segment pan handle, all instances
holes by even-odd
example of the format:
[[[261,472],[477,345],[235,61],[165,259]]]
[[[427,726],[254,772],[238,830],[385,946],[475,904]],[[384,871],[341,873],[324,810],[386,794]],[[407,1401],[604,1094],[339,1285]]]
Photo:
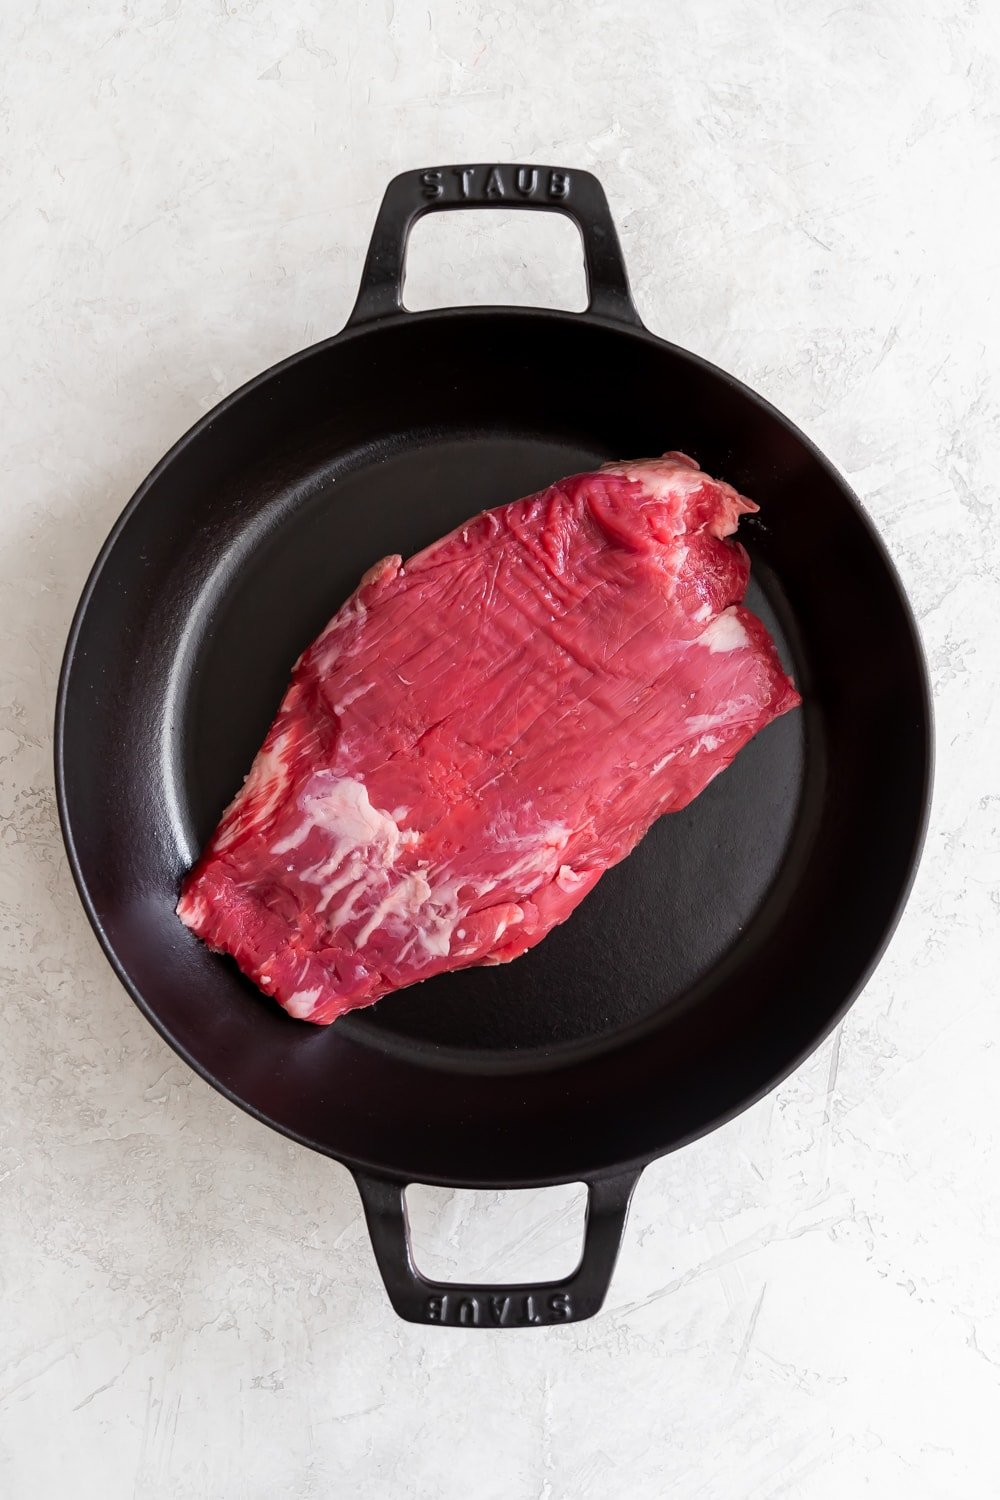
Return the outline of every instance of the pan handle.
[[[581,233],[589,298],[588,313],[642,328],[641,321],[633,302],[618,237],[603,188],[597,178],[585,170],[505,164],[481,164],[469,166],[446,166],[405,172],[391,179],[379,208],[356,303],[348,322],[348,327],[405,312],[401,299],[408,236],[418,219],[430,212],[468,208],[517,208],[563,212],[574,222]]]
[[[404,1183],[374,1176],[359,1170],[354,1173],[368,1225],[376,1260],[393,1308],[402,1319],[410,1322],[483,1328],[512,1328],[568,1323],[593,1317],[604,1303],[622,1240],[630,1202],[641,1168],[610,1176],[598,1177],[587,1182],[588,1200],[583,1249],[579,1263],[574,1273],[557,1282],[502,1285],[476,1285],[432,1281],[421,1274],[414,1264],[407,1217]]]

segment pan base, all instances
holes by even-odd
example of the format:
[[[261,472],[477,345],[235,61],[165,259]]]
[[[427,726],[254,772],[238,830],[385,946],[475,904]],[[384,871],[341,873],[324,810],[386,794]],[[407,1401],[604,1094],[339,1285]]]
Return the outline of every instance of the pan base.
[[[441,975],[338,1022],[359,1040],[377,1047],[527,1054],[533,1049],[588,1047],[615,1031],[640,1025],[680,1002],[746,934],[760,912],[791,845],[800,810],[806,762],[804,714],[795,711],[767,727],[689,808],[659,821],[629,859],[609,872],[568,922],[511,965]],[[535,434],[445,436],[428,431],[396,442],[373,464],[346,456],[304,474],[284,497],[279,525],[262,525],[249,551],[244,533],[231,557],[221,555],[192,611],[203,627],[189,641],[177,721],[187,726],[172,761],[174,800],[192,857],[203,846],[263,739],[298,653],[315,636],[373,561],[391,551],[409,555],[480,510],[532,492],[565,474],[595,467],[613,454]],[[796,670],[775,580],[762,567],[747,600],[772,632],[787,668]]]

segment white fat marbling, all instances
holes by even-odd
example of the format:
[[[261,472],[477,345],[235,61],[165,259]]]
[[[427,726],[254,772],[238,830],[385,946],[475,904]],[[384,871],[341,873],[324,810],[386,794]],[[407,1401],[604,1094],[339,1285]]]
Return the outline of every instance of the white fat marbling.
[[[734,608],[730,608],[721,612],[696,639],[694,644],[706,647],[710,654],[726,653],[742,648],[748,644],[748,635]]]
[[[373,806],[362,780],[323,770],[311,778],[299,800],[300,819],[290,833],[273,844],[273,854],[282,855],[302,847],[313,833],[320,832],[327,851],[319,861],[302,869],[301,880],[317,886],[316,912],[325,913],[336,895],[346,889],[349,894],[331,914],[331,924],[336,927],[353,919],[358,904],[377,895],[390,879],[399,851],[420,841],[416,830],[401,830],[394,816]],[[412,881],[402,882],[396,891],[378,900],[375,912],[405,911],[412,907],[411,915],[417,916],[411,895]],[[365,938],[357,937],[357,946],[363,946],[379,921],[372,919],[364,925]]]
[[[381,926],[390,924],[391,918],[399,918],[407,928],[416,927],[419,931],[422,915],[431,899],[432,891],[426,877],[419,871],[405,877],[379,902],[356,936],[355,945],[358,949],[363,948],[375,930]]]
[[[248,826],[263,827],[279,805],[287,781],[284,753],[288,746],[287,732],[276,735],[274,742],[265,749],[261,749],[256,756],[239,795],[226,810],[215,838],[215,850],[220,853],[230,846],[239,834]]]
[[[431,885],[422,867],[399,878],[395,866],[400,853],[420,842],[418,830],[401,830],[396,819],[408,811],[401,807],[394,815],[373,806],[363,780],[323,770],[311,778],[300,798],[300,823],[272,848],[277,855],[302,847],[314,832],[322,834],[328,853],[302,871],[301,880],[317,886],[316,912],[330,911],[329,922],[333,930],[353,921],[366,904],[375,903],[352,940],[355,950],[364,949],[377,929],[384,928],[401,941],[404,958],[417,946],[429,957],[448,956],[453,929],[459,914],[459,894],[465,889],[480,898],[494,887],[492,880],[442,878]],[[560,825],[549,832],[544,849],[564,846],[570,830]],[[330,905],[340,892],[347,892],[336,908]]]
[[[637,463],[633,461],[613,462],[601,466],[603,472],[640,481],[647,492],[660,500],[679,494],[696,491],[703,484],[704,476],[695,462],[682,455],[665,455],[654,456]]]
[[[496,845],[503,853],[505,859],[502,876],[496,876],[491,885],[507,884],[524,894],[529,894],[541,884],[554,876],[561,863],[561,855],[569,840],[571,829],[560,822],[542,825],[528,833],[512,836],[496,835]]]
[[[995,284],[1000,15],[970,0],[700,0],[517,4],[230,0],[200,6],[169,0],[30,0],[0,15],[5,81],[0,556],[0,1488],[5,1496],[118,1500],[750,1500],[997,1500],[1000,1390],[1000,1181],[996,1169],[1000,943],[1000,647],[995,624],[1000,585],[1000,305]],[[935,690],[938,750],[936,797],[923,867],[890,950],[841,1027],[789,1081],[724,1129],[645,1170],[605,1313],[594,1322],[520,1335],[412,1327],[394,1319],[380,1284],[348,1172],[265,1129],[198,1080],[144,1021],[102,958],[81,912],[56,829],[50,746],[56,670],[74,606],[102,540],[136,484],[190,423],[261,368],[338,329],[350,310],[379,195],[396,170],[493,157],[592,168],[608,189],[640,313],[654,331],[729,369],[791,415],[848,476],[890,549],[918,615]],[[578,233],[560,215],[431,214],[414,230],[407,301],[582,302]],[[411,1203],[416,1256],[428,1269],[516,1279],[568,1269],[580,1246],[580,1196],[572,1187],[505,1198],[421,1190]],[[665,404],[663,447],[690,443]]]
[[[272,846],[274,854],[281,855],[301,846],[313,831],[317,831],[330,838],[334,844],[352,848],[375,849],[386,864],[393,862],[404,837],[392,815],[372,806],[365,783],[357,778],[342,776],[333,771],[321,771],[311,778],[300,798],[301,820],[292,832]]]
[[[294,992],[288,999],[285,1007],[293,1017],[304,1019],[310,1016],[323,991],[321,985]]]
[[[666,753],[653,764],[651,770],[651,774],[656,775],[675,759],[683,747],[678,747]]]
[[[374,680],[361,683],[348,691],[334,706],[334,711],[339,714],[343,713],[361,698],[371,691],[374,686]]]
[[[205,898],[192,892],[187,892],[178,900],[177,912],[191,928],[199,928],[209,914],[209,905]]]

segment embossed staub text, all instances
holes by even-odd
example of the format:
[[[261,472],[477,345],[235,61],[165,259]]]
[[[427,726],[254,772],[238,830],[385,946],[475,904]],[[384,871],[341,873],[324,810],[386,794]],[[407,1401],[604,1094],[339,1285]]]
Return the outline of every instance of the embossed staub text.
[[[541,1292],[527,1293],[444,1293],[426,1298],[423,1315],[428,1322],[460,1326],[488,1327],[541,1325],[571,1320],[573,1315],[571,1295],[567,1292]]]
[[[418,175],[422,196],[429,200],[442,199],[486,202],[535,200],[557,203],[568,199],[571,187],[571,173],[561,169],[493,165],[489,166],[459,166],[425,170]]]

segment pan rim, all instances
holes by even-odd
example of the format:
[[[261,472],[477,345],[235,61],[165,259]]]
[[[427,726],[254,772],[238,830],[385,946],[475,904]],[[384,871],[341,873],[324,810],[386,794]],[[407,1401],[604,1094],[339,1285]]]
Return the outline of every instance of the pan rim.
[[[931,812],[934,765],[933,701],[924,651],[916,619],[890,553],[854,490],[808,436],[757,392],[714,364],[638,326],[593,314],[530,308],[483,306],[395,314],[376,321],[353,326],[292,354],[249,379],[183,433],[140,483],[110,530],[87,577],[70,626],[58,680],[53,744],[56,803],[70,869],[86,915],[110,966],[141,1013],[180,1058],[231,1103],[284,1136],[358,1171],[402,1182],[419,1181],[441,1186],[520,1188],[590,1180],[616,1171],[639,1168],[684,1146],[728,1122],[759,1101],[793,1073],[832,1032],[867,985],[895,932],[915,879]],[[256,1108],[201,1065],[145,1000],[118,957],[92,897],[77,848],[67,787],[66,722],[69,688],[83,626],[100,584],[101,576],[125,527],[163,472],[222,415],[272,379],[332,348],[396,327],[460,321],[482,323],[498,317],[523,323],[595,327],[671,354],[727,383],[759,410],[771,416],[829,476],[851,504],[892,589],[909,642],[924,712],[920,743],[913,746],[922,763],[919,808],[905,860],[905,876],[862,974],[825,1026],[754,1091],[665,1146],[582,1171],[514,1177],[491,1175],[488,1170],[474,1177],[411,1170],[338,1152]]]

